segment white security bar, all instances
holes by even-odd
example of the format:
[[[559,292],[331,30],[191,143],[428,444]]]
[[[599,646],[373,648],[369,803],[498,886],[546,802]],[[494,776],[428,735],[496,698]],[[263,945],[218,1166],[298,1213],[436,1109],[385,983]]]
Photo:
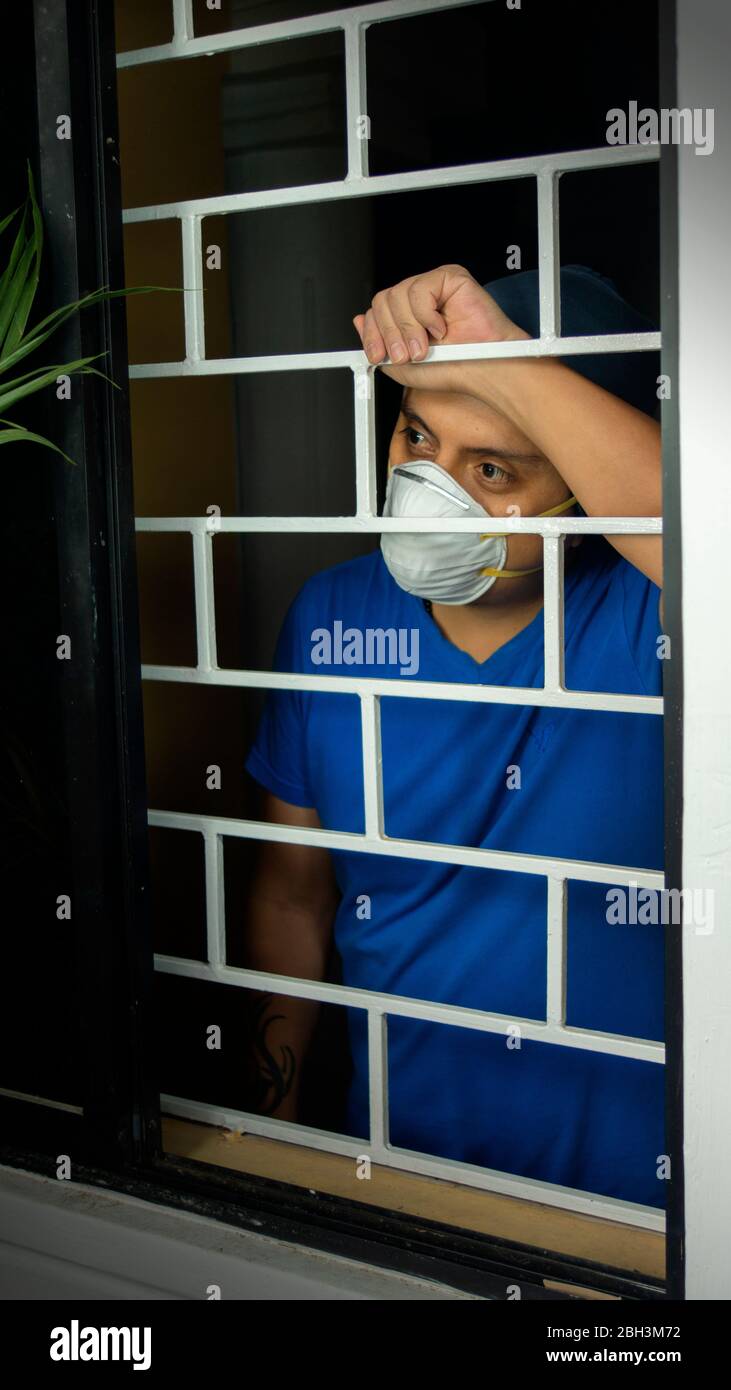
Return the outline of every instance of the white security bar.
[[[375,1153],[371,1141],[348,1138],[336,1133],[274,1119],[267,1119],[252,1113],[209,1105],[168,1094],[161,1094],[160,1100],[163,1113],[295,1144],[356,1159],[366,1153],[382,1165],[473,1187],[654,1231],[663,1232],[666,1226],[665,1213],[659,1209],[536,1180],[527,1179],[447,1158],[438,1159],[432,1156],[384,1144]]]
[[[149,809],[148,822],[151,826],[252,839],[317,846],[331,849],[423,861],[452,864],[598,883],[631,886],[660,890],[665,882],[662,871],[475,847],[376,836],[372,834],[283,825],[276,823]]]
[[[191,0],[173,0],[174,36],[170,43],[124,52],[117,55],[117,68],[123,68],[188,57],[212,56],[217,53],[295,38],[307,37],[360,25],[366,28],[373,23],[410,17],[429,12],[482,3],[487,0],[383,0],[383,3],[360,7],[352,7],[215,34],[195,37]]]
[[[336,533],[429,532],[470,533],[483,530],[484,518],[387,517],[366,514],[359,516],[278,516],[274,517],[230,516],[185,516],[135,517],[135,528],[141,532],[244,533],[283,532]],[[662,534],[662,517],[602,517],[594,516],[572,517],[506,517],[490,516],[490,523],[499,534],[530,534],[551,537],[558,535]]]
[[[261,990],[337,1005],[364,1008],[376,1016],[392,1015],[504,1035],[507,1026],[517,1026],[526,1040],[604,1053],[662,1064],[666,1053],[662,1043],[523,1018],[349,987],[225,965],[214,966],[194,960],[155,954],[155,967],[162,973],[226,984],[239,988]],[[380,1041],[372,1039],[371,1048],[377,1050]]]
[[[373,1157],[377,1162],[388,1146],[388,1097],[387,1038],[387,1013],[374,1006],[369,1008],[367,1017],[368,1031],[368,1052],[370,1117],[370,1146]]]
[[[547,881],[547,998],[546,1012],[547,1024],[565,1028],[567,979],[567,880],[548,874]]]
[[[197,644],[198,660],[204,669],[213,669],[217,668],[215,609],[215,597],[212,550],[212,534],[198,531],[193,536],[193,552]]]
[[[481,703],[489,703],[660,715],[664,712],[662,696],[623,695],[606,692],[589,692],[528,687],[469,684],[431,681],[414,681],[409,677],[377,678],[316,675],[249,670],[239,670],[216,667],[209,669],[163,665],[142,664],[142,679],[151,680],[265,689],[316,690],[336,693],[403,698],[452,700]]]
[[[564,566],[564,548],[562,536],[545,536],[543,541],[544,625],[544,687],[558,693],[564,691],[564,623],[563,600]]]
[[[514,158],[364,177],[186,199],[123,209],[123,224],[161,221],[193,215],[202,218],[242,212],[331,201],[362,196],[379,196],[394,192],[398,193],[537,177],[542,174],[560,174],[658,161],[659,146],[629,144],[550,154]]]
[[[347,156],[348,176],[363,179],[368,177],[368,143],[367,132],[361,128],[361,123],[367,112],[366,49],[366,25],[361,22],[359,11],[348,16],[344,25],[345,55]]]
[[[176,44],[182,43],[194,38],[195,34],[193,14],[193,0],[172,0],[173,24],[173,37]]]
[[[202,221],[200,217],[183,215],[181,222],[183,285],[196,288],[185,292],[184,308],[186,360],[194,363],[205,357],[205,326],[202,281]]]
[[[207,946],[207,960],[214,970],[226,964],[226,929],[224,903],[225,899],[224,856],[223,837],[206,827],[204,833]]]
[[[624,353],[638,350],[657,351],[661,346],[661,334],[654,332],[633,334],[617,334],[549,339],[530,339],[431,347],[421,362],[485,360],[519,357],[570,356],[576,354]],[[356,375],[364,373],[365,356],[361,349],[341,351],[178,361],[170,362],[131,364],[129,368],[130,379],[258,373],[351,368]]]
[[[364,788],[365,834],[371,837],[381,838],[385,835],[384,822],[382,765],[382,750],[380,720],[380,698],[372,692],[361,689],[360,697]]]
[[[357,365],[353,368],[356,493],[356,510],[358,514],[374,515],[377,511],[376,436],[375,431],[375,403],[373,387],[373,367]],[[362,361],[365,362],[365,354],[361,354]]]
[[[538,209],[538,255],[540,322],[540,337],[552,339],[560,335],[560,275],[558,186],[559,172],[551,167],[540,170],[537,179]]]

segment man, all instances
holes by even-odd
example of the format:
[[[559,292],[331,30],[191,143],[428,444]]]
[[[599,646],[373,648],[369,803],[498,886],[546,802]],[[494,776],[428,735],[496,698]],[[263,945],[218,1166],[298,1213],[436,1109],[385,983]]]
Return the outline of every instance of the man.
[[[580,509],[588,515],[658,515],[662,509],[656,354],[420,363],[430,345],[537,337],[537,274],[528,271],[481,287],[463,267],[448,264],[384,290],[354,322],[369,360],[405,387],[391,444],[386,512],[392,515],[542,515]],[[662,720],[652,716],[510,705],[383,698],[381,703],[385,829],[390,837],[657,869],[663,865]],[[546,1018],[546,881],[542,876],[272,843],[263,848],[252,895],[248,965],[313,980],[323,977],[333,930],[347,985],[531,1019]],[[394,1145],[658,1207],[664,1206],[663,1068],[659,1064],[522,1039],[511,1029],[490,1033],[389,1016],[390,1139]],[[413,634],[420,679],[534,687],[543,685],[542,542],[537,536],[490,537],[488,520],[484,535],[384,535],[381,550],[314,575],[294,600],[281,632],[274,666],[285,671],[326,673],[319,634],[388,629]],[[570,537],[564,582],[566,686],[574,689],[655,695],[661,692],[660,536]],[[266,788],[265,819],[280,823],[361,832],[365,829],[359,701],[355,695],[271,691],[247,769]],[[663,1037],[663,928],[634,922],[619,927],[607,909],[608,885],[569,884],[567,1018],[570,1026],[652,1039]],[[264,1007],[270,1114],[296,1119],[299,1075],[318,1009],[317,1003],[275,996]],[[611,282],[582,266],[561,270],[563,334],[641,331],[652,326],[621,299]],[[368,1137],[366,1020],[362,1010],[347,1009],[354,1072],[348,1095],[348,1132]],[[351,664],[332,665],[332,674],[400,677],[384,643],[377,664],[354,644]]]

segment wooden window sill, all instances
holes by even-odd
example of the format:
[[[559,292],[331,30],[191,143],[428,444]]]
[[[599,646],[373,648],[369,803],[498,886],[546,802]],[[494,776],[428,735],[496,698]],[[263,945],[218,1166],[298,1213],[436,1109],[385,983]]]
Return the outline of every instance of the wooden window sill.
[[[210,1125],[163,1115],[163,1147],[166,1153],[223,1167],[227,1169],[279,1181],[503,1239],[602,1264],[641,1276],[665,1279],[665,1238],[663,1234],[446,1181],[372,1164],[370,1180],[357,1179],[353,1159],[255,1135],[235,1133]],[[545,1284],[566,1290],[570,1286],[546,1280]],[[598,1298],[614,1297],[597,1293]]]

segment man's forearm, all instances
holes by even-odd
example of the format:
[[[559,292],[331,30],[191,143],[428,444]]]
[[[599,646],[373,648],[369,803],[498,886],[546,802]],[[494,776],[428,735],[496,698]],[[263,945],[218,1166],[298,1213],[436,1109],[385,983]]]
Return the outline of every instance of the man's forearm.
[[[557,358],[516,358],[460,363],[461,388],[506,416],[545,453],[589,516],[659,516],[662,511],[661,433],[659,422],[575,372]],[[657,536],[611,537],[615,546],[657,583],[661,583],[661,538]]]
[[[507,359],[460,364],[465,374],[465,389],[505,415],[547,455],[589,515],[659,515],[661,501],[660,426],[654,419],[575,372],[557,358]]]
[[[255,995],[251,1017],[250,1047],[255,1089],[254,1106],[257,1113],[294,1121],[298,1119],[302,1070],[320,1008],[319,1002],[283,995],[263,993]],[[276,973],[284,973],[284,967],[279,962]],[[256,968],[265,968],[262,962]]]
[[[297,1114],[302,1070],[320,1008],[318,1001],[263,991],[255,993],[250,1014],[250,1057],[254,1071],[255,1107],[259,1113],[295,1121]],[[320,979],[325,975],[326,960],[321,929],[304,913],[289,910],[280,903],[259,900],[252,908],[247,939],[246,964],[248,968],[301,978]]]

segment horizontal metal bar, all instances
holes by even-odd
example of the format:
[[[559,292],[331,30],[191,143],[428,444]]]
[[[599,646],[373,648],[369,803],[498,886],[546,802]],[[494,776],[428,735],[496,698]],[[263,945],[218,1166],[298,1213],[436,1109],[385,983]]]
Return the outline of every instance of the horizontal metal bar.
[[[223,983],[242,988],[261,990],[338,1005],[365,1008],[376,1013],[404,1017],[491,1033],[505,1034],[507,1026],[518,1027],[523,1038],[586,1051],[606,1053],[662,1064],[666,1057],[663,1043],[622,1035],[560,1025],[553,1020],[545,1022],[454,1005],[390,994],[320,981],[312,981],[272,973],[163,955],[155,955],[155,968],[162,973]]]
[[[451,700],[490,704],[515,705],[657,715],[664,713],[662,696],[623,695],[607,692],[592,692],[492,685],[475,685],[453,682],[414,681],[411,677],[376,678],[355,676],[334,676],[218,668],[205,669],[165,665],[142,664],[142,679],[232,687],[268,689],[308,690],[357,695],[370,694],[399,698]]]
[[[260,533],[264,532],[343,533],[357,533],[410,532],[468,534],[480,532],[485,523],[483,518],[386,517],[365,514],[344,517],[300,516],[263,517],[187,516],[136,517],[135,524],[137,532],[156,533]],[[531,534],[551,537],[558,535],[662,534],[662,517],[494,517],[490,516],[491,529],[500,534]]]
[[[665,1213],[660,1209],[561,1186],[536,1179],[528,1179],[452,1159],[438,1157],[387,1145],[375,1161],[383,1166],[419,1174],[557,1208],[654,1231],[664,1232],[666,1223]],[[249,1112],[214,1106],[168,1094],[161,1094],[160,1101],[163,1113],[240,1132],[266,1137],[356,1159],[370,1152],[370,1141],[280,1120],[266,1118]]]
[[[657,332],[509,340],[432,347],[419,365],[428,365],[445,361],[483,361],[519,358],[569,357],[576,354],[595,355],[610,353],[660,350],[661,334]],[[341,351],[209,359],[197,358],[184,361],[130,364],[129,378],[137,380],[253,374],[293,371],[350,369],[362,370],[367,361],[361,348]],[[390,359],[384,359],[383,365],[390,365]]]
[[[634,886],[660,890],[665,886],[662,871],[606,864],[431,842],[382,837],[351,832],[282,825],[277,823],[148,809],[148,822],[150,826],[279,843],[292,843],[351,852],[375,854],[420,861],[453,864],[612,885]]]
[[[368,197],[485,182],[498,182],[522,178],[534,178],[543,173],[566,173],[657,161],[660,156],[660,146],[630,144],[450,166],[383,175],[352,177],[342,180],[211,196],[123,209],[123,223],[153,222],[192,215],[212,216],[312,203],[321,203],[356,197]]]
[[[380,4],[342,9],[191,38],[175,37],[170,43],[122,52],[117,55],[117,69],[139,66],[147,63],[207,56],[262,44],[301,38],[344,29],[353,25],[361,25],[366,28],[375,23],[412,17],[445,9],[484,3],[486,0],[383,0]]]

